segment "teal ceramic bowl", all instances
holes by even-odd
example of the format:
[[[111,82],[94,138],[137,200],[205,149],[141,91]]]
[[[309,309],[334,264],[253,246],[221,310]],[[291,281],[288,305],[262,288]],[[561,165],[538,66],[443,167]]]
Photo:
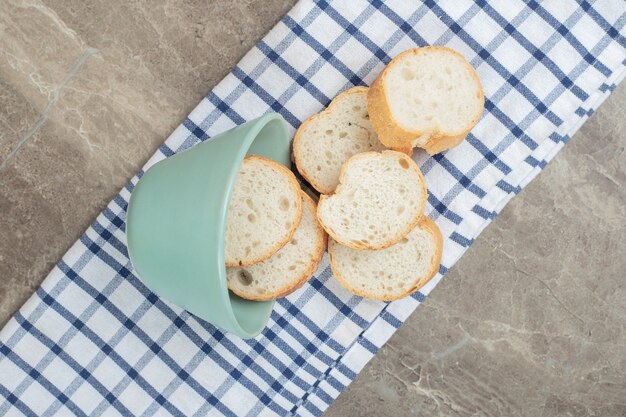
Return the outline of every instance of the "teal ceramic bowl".
[[[126,229],[129,255],[138,276],[153,292],[220,328],[244,338],[254,337],[262,331],[268,321],[274,302],[260,302],[244,300],[230,292],[227,287],[223,240],[227,210],[233,185],[245,154],[258,154],[272,159],[286,166],[290,166],[288,133],[283,119],[277,114],[268,114],[260,118],[246,123],[155,164],[143,176],[133,190],[129,204]]]

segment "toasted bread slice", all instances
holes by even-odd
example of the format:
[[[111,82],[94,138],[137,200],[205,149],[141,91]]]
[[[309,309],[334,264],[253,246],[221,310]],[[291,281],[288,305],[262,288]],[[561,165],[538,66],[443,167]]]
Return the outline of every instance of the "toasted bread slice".
[[[242,266],[254,264],[267,259],[285,245],[292,237],[299,225],[302,213],[302,202],[299,185],[293,173],[284,166],[273,160],[256,155],[250,155],[244,159],[231,194],[227,217],[225,235],[225,262],[227,266]]]
[[[367,110],[367,95],[368,89],[364,87],[354,87],[336,96],[326,110],[307,119],[296,132],[293,144],[293,149],[296,166],[301,175],[318,191],[323,194],[331,194],[337,186],[342,165],[351,157],[359,153],[367,151],[380,151],[385,149],[372,127]]]
[[[464,139],[480,118],[484,108],[484,96],[479,78],[475,70],[460,54],[449,48],[440,46],[433,46],[407,50],[393,59],[381,73],[371,86],[368,95],[368,109],[372,125],[382,143],[389,148],[410,154],[415,146],[424,148],[431,155],[456,146]]]
[[[428,282],[438,271],[441,259],[442,245],[443,240],[439,229],[435,222],[424,215],[416,227],[404,238],[399,242],[387,248],[379,250],[354,250],[329,239],[329,255],[332,271],[340,283],[348,290],[357,295],[368,298],[387,301],[395,300],[406,296],[416,291]]]
[[[316,204],[306,193],[302,192],[302,219],[295,233],[289,242],[271,257],[259,263],[245,267],[227,267],[227,281],[229,289],[241,297],[252,300],[270,300],[288,295],[304,284],[312,275],[318,267],[326,247],[326,234],[316,219]]]
[[[423,213],[427,195],[424,179],[419,168],[413,160],[405,154],[394,151],[360,153],[354,156],[345,163],[342,168],[338,187],[333,195],[321,195],[316,214],[322,226],[331,237],[338,242],[354,249],[381,249],[394,244],[407,235],[417,224]]]

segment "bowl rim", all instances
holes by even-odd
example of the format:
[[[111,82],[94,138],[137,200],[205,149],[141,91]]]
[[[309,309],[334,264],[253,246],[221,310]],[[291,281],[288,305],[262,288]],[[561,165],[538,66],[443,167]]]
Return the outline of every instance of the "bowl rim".
[[[278,113],[268,113],[250,122],[253,122],[252,126],[245,136],[244,140],[242,140],[236,156],[231,165],[227,181],[226,191],[222,201],[219,219],[218,229],[222,237],[219,241],[218,258],[218,262],[221,266],[220,277],[220,287],[222,287],[222,295],[227,298],[226,303],[228,307],[228,313],[232,320],[237,326],[239,331],[246,334],[248,338],[256,337],[266,327],[274,305],[275,300],[267,301],[261,301],[245,300],[246,302],[267,303],[268,307],[261,321],[264,324],[258,329],[248,329],[244,327],[235,313],[232,303],[231,296],[241,298],[228,290],[224,252],[224,243],[225,227],[228,207],[236,178],[242,163],[253,143],[260,137],[260,133],[270,124],[277,123],[286,141],[285,146],[289,148],[289,137],[285,125],[284,119]],[[283,165],[282,161],[276,161]]]

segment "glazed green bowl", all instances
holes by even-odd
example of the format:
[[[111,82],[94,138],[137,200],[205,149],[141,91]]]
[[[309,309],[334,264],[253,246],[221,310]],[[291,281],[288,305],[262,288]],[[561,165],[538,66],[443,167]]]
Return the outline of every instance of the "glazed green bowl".
[[[267,323],[274,303],[243,300],[228,290],[224,258],[224,233],[227,210],[233,185],[245,154],[263,155],[289,167],[289,137],[283,118],[274,113],[253,120],[218,135],[185,151],[167,158],[153,165],[143,176],[133,190],[128,207],[126,228],[129,256],[137,274],[151,291],[223,330],[233,333],[243,338],[252,338],[261,332]]]

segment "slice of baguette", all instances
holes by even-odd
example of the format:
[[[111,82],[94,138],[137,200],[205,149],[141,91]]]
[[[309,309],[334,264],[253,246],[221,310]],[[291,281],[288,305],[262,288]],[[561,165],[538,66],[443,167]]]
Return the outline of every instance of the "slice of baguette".
[[[302,213],[302,202],[299,185],[293,173],[284,166],[273,160],[256,155],[249,155],[244,160],[232,190],[227,216],[224,247],[226,266],[241,266],[254,264],[270,257],[286,244],[292,237],[299,225]]]
[[[316,214],[322,226],[333,239],[346,246],[356,249],[381,249],[392,245],[400,240],[412,230],[422,217],[427,195],[427,191],[422,173],[414,161],[408,155],[396,151],[366,152],[351,157],[342,167],[338,187],[333,195],[321,195]]]
[[[458,145],[467,135],[480,118],[484,108],[484,95],[478,75],[474,69],[463,56],[449,48],[440,46],[433,46],[407,50],[392,60],[371,85],[368,95],[368,108],[372,124],[381,142],[389,148],[410,154],[415,146],[423,147],[430,155],[435,154]]]
[[[364,87],[354,87],[336,96],[326,110],[307,119],[296,132],[293,144],[293,149],[296,166],[301,175],[318,191],[323,194],[329,194],[333,192],[338,184],[339,174],[343,163],[356,154],[367,151],[380,151],[384,149],[372,127],[367,110],[367,95],[368,89]]]
[[[227,268],[227,283],[230,290],[241,297],[252,300],[270,300],[285,296],[302,286],[312,275],[318,267],[326,247],[326,234],[318,223],[315,215],[316,209],[316,203],[305,193],[301,191],[303,208],[302,220],[290,242],[269,258],[259,263],[245,267],[233,267]]]
[[[385,249],[377,250],[354,250],[329,239],[329,257],[332,271],[340,283],[348,290],[357,295],[368,298],[386,301],[402,298],[416,291],[428,282],[437,272],[440,264],[443,240],[439,229],[435,222],[424,215],[416,227],[404,238],[399,242]]]

